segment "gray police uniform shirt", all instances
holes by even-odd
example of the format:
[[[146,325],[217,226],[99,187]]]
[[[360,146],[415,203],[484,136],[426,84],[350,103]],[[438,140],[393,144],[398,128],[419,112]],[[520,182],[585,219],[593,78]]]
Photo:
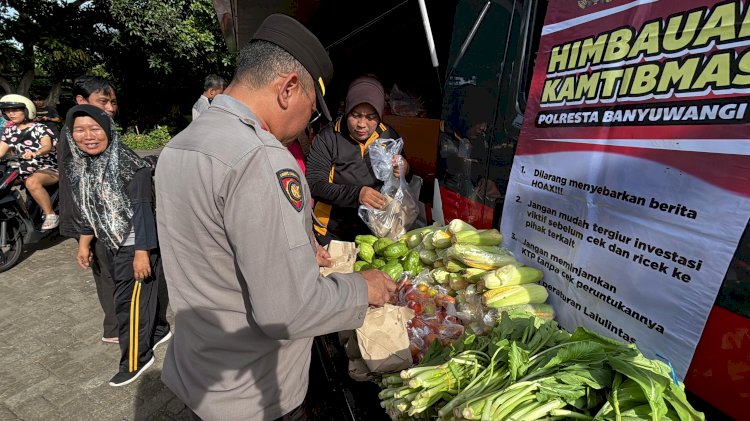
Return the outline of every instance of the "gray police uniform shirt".
[[[230,96],[219,94],[201,117],[172,139],[161,153],[156,171],[156,195],[158,232],[170,298],[176,321],[175,332],[164,361],[161,380],[200,417],[207,420],[263,419],[270,420],[283,416],[301,404],[306,394],[313,336],[360,327],[368,305],[366,281],[358,274],[334,274],[329,277],[321,276],[316,262],[312,231],[309,187],[294,158],[272,134],[262,129],[256,118],[248,108]]]

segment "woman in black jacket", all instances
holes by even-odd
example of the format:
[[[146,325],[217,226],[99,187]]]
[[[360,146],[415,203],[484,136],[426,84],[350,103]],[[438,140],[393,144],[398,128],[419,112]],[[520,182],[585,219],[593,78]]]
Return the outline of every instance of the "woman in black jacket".
[[[369,233],[369,229],[358,215],[359,204],[380,210],[386,202],[379,190],[384,183],[375,177],[367,148],[376,139],[399,139],[399,133],[382,123],[382,118],[385,101],[383,87],[378,80],[370,76],[364,76],[354,80],[349,87],[345,103],[345,115],[324,129],[314,138],[308,159],[306,176],[315,204],[314,208],[315,220],[314,227],[318,241],[325,246],[332,240],[352,241],[357,234]],[[399,177],[398,157],[394,157],[394,176]],[[409,164],[401,155],[402,168],[409,175]]]
[[[121,355],[118,373],[110,380],[110,386],[121,386],[133,381],[154,362],[152,348],[172,336],[168,324],[157,326],[158,288],[163,276],[158,248],[152,190],[151,165],[120,142],[112,119],[103,110],[91,105],[78,105],[68,110],[65,135],[73,157],[66,162],[65,174],[70,185],[74,203],[81,215],[82,229],[77,257],[78,265],[87,269],[93,257],[90,245],[94,238],[106,246],[107,265],[115,282],[114,298],[118,324]]]

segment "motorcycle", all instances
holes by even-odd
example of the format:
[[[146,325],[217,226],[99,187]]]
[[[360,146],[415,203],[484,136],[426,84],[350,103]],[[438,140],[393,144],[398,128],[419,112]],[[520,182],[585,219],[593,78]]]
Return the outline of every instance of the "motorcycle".
[[[43,231],[41,227],[43,223],[43,213],[41,209],[25,190],[20,182],[20,163],[16,157],[0,159],[0,273],[12,268],[20,260],[24,247],[38,243],[42,240],[58,233],[58,228]],[[58,184],[47,187],[54,209],[58,212]]]

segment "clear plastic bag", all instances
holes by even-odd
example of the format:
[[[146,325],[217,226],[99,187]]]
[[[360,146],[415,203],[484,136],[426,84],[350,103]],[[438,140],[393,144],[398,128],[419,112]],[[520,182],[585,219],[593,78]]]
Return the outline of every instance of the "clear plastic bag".
[[[376,237],[387,237],[394,241],[398,240],[408,229],[418,216],[417,200],[413,195],[405,179],[402,164],[399,160],[400,177],[394,177],[392,163],[393,157],[400,154],[404,142],[400,139],[395,140],[389,139],[377,139],[368,147],[368,151],[373,169],[377,178],[386,182],[380,191],[385,198],[386,204],[380,209],[374,209],[364,205],[359,206],[358,214]]]
[[[368,147],[368,153],[375,176],[380,180],[386,182],[393,178],[392,161],[393,157],[400,154],[403,148],[403,141],[400,137],[399,139],[375,139]]]

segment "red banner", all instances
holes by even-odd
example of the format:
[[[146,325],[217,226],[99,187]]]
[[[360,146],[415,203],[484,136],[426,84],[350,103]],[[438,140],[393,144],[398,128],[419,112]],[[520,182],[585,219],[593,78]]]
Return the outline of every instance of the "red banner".
[[[530,154],[569,151],[602,151],[633,156],[658,162],[691,174],[717,186],[746,195],[750,194],[750,186],[745,175],[750,168],[747,124],[750,120],[748,101],[750,85],[750,17],[744,1],[660,1],[652,0],[572,1],[551,2],[542,36],[523,129],[528,141],[520,144],[517,154]]]

